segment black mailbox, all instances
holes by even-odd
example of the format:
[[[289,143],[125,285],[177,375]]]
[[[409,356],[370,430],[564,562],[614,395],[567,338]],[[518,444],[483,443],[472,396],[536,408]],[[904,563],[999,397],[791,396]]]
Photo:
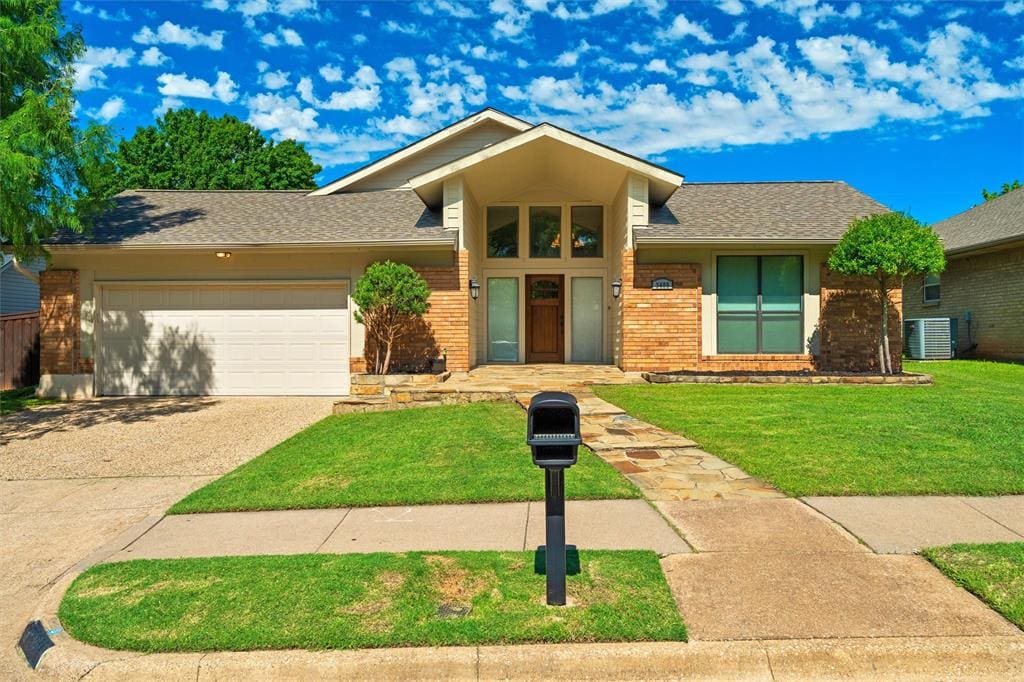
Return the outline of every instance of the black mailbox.
[[[528,411],[528,423],[527,442],[531,447],[534,465],[545,468],[565,468],[577,463],[578,447],[582,444],[579,409],[575,396],[562,392],[542,392],[532,398]]]

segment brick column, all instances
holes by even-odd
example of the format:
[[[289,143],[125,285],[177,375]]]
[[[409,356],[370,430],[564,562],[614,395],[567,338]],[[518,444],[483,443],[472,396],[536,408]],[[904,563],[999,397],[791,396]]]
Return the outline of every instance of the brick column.
[[[40,273],[40,374],[76,374],[91,371],[91,363],[81,363],[80,358],[80,303],[79,272],[75,270],[46,270]]]
[[[623,252],[621,305],[622,309],[622,355],[619,367],[625,371],[666,371],[698,368],[701,355],[701,268],[699,264],[637,264],[633,249]],[[673,280],[673,290],[656,290],[650,289],[653,279],[666,278]]]
[[[826,371],[847,371],[858,372],[879,371],[877,341],[880,330],[880,308],[876,283],[871,278],[840,275],[822,266],[821,273],[818,369]],[[902,340],[902,291],[897,285],[889,289],[889,342],[894,371],[901,372]]]

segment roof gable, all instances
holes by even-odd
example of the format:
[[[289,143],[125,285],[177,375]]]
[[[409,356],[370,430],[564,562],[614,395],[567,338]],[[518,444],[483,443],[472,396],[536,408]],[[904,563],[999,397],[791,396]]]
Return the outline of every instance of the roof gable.
[[[406,186],[409,178],[495,143],[502,141],[531,128],[531,124],[494,109],[488,108],[471,115],[323,186],[309,193],[314,196],[345,191],[358,191],[400,188]]]
[[[933,229],[941,237],[946,252],[956,252],[991,246],[1024,238],[1024,187],[990,200],[933,225]]]
[[[665,168],[547,123],[543,123],[501,142],[486,147],[409,179],[409,185],[428,205],[435,206],[439,204],[444,180],[494,158],[536,143],[552,141],[595,156],[647,177],[651,182],[650,194],[652,203],[659,204],[667,200],[683,181],[683,176]]]

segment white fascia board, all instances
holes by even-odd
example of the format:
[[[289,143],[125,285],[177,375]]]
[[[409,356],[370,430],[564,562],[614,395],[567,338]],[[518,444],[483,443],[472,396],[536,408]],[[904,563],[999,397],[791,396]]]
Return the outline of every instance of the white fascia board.
[[[616,163],[646,177],[678,187],[685,180],[682,176],[644,161],[546,123],[543,123],[508,139],[491,145],[485,148],[415,177],[409,180],[410,185],[422,197],[419,189],[463,171],[476,164],[544,137],[556,140]]]
[[[417,141],[324,186],[310,192],[308,196],[332,194],[440,143],[468,129],[486,122],[496,122],[518,131],[524,131],[531,128],[532,124],[495,110],[488,109],[468,117]]]

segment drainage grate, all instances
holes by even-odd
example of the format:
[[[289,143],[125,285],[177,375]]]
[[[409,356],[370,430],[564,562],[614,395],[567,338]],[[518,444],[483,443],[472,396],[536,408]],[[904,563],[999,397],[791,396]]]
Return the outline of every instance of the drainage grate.
[[[440,604],[437,609],[437,614],[439,618],[446,619],[461,618],[469,614],[472,606],[460,604]]]

